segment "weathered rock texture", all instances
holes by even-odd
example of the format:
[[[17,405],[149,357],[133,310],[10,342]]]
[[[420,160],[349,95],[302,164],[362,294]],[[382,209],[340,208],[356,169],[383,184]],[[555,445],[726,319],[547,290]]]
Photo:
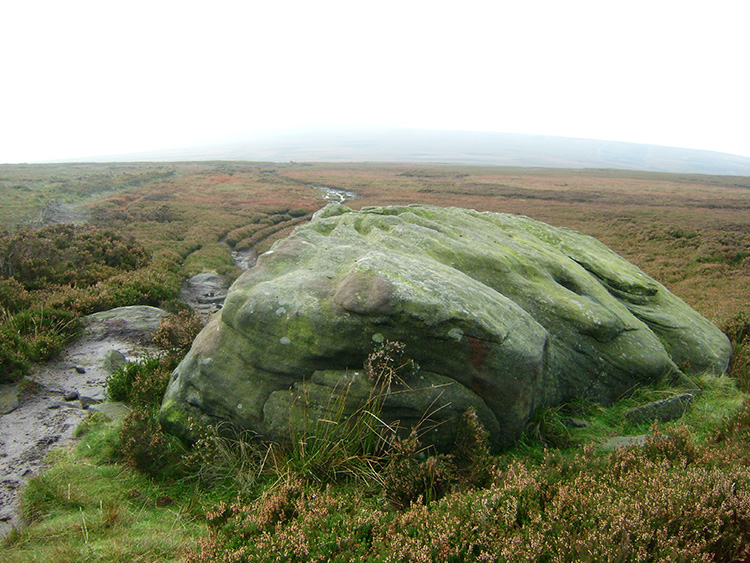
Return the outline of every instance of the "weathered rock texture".
[[[181,300],[186,303],[192,308],[207,317],[214,313],[220,309],[226,297],[227,290],[229,285],[225,279],[216,272],[206,272],[196,275],[185,281],[181,289]]]
[[[113,339],[123,338],[145,344],[150,344],[154,335],[159,328],[161,320],[169,315],[166,311],[151,306],[127,306],[100,312],[89,315],[84,318],[85,329],[84,333],[86,337],[95,340]]]
[[[694,394],[686,393],[683,394],[637,407],[630,410],[625,413],[625,419],[634,424],[657,421],[662,423],[677,419],[681,417],[686,413],[694,398]]]
[[[449,443],[456,426],[449,421],[471,406],[500,446],[516,440],[534,409],[581,397],[608,404],[639,385],[665,377],[725,370],[731,353],[729,341],[718,329],[651,278],[592,238],[515,215],[423,206],[368,208],[358,211],[330,204],[286,239],[278,243],[232,285],[221,315],[216,315],[196,339],[193,348],[174,373],[161,410],[161,420],[167,429],[189,439],[189,414],[209,422],[225,421],[277,440],[288,433],[301,407],[325,417],[332,401],[346,388],[355,401],[373,386],[361,372],[364,359],[384,340],[402,342],[421,369],[388,394],[383,413],[385,420],[411,424],[421,419],[426,409],[439,425],[426,439],[441,446]]]

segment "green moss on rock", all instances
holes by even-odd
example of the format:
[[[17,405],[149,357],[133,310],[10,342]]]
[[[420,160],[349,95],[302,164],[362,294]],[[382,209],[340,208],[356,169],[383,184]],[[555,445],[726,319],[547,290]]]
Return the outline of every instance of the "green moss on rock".
[[[653,279],[591,237],[519,216],[431,206],[373,207],[357,211],[331,204],[258,259],[257,265],[240,277],[231,288],[223,310],[203,331],[173,377],[162,408],[164,422],[174,433],[183,433],[174,411],[182,410],[207,421],[225,421],[279,440],[289,433],[294,392],[331,401],[331,375],[359,369],[376,344],[387,340],[406,343],[406,353],[420,365],[422,377],[441,382],[437,395],[415,385],[384,404],[384,418],[410,425],[421,418],[413,413],[440,407],[438,430],[428,440],[442,448],[451,441],[448,420],[470,407],[476,409],[498,445],[513,443],[535,409],[581,397],[608,404],[642,384],[668,376],[725,371],[732,350],[724,334]]]

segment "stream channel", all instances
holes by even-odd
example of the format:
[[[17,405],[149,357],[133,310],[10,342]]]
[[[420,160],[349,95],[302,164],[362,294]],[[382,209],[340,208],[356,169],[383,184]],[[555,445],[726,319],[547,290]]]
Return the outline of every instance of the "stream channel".
[[[324,186],[311,185],[310,187],[321,192],[321,196],[327,203],[333,203],[342,204],[356,197],[355,193],[343,189]],[[231,254],[236,264],[241,270],[246,271],[255,265],[256,257],[255,252],[251,249],[238,251],[232,250]]]

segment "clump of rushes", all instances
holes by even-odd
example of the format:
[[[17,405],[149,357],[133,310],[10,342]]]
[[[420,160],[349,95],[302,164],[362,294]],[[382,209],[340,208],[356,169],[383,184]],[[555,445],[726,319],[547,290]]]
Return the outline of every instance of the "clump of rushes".
[[[332,483],[353,479],[369,484],[377,484],[381,479],[378,468],[396,436],[396,429],[381,420],[382,406],[392,386],[407,376],[406,366],[417,366],[405,357],[403,344],[386,342],[370,355],[365,362],[365,370],[368,380],[373,384],[365,398],[351,396],[351,387],[355,381],[354,377],[347,379],[332,393],[330,402],[322,412],[309,402],[303,390],[300,402],[293,407],[303,415],[293,424],[290,442],[273,450],[276,469],[280,474],[298,475],[313,482]]]
[[[418,372],[420,366],[412,359],[407,356],[405,343],[385,341],[371,354],[367,358],[364,365],[365,372],[372,383],[388,392],[393,384],[405,384],[409,378]]]

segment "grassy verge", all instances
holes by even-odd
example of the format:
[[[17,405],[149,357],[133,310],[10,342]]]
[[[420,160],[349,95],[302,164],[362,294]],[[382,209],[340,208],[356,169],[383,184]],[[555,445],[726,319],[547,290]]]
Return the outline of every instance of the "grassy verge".
[[[118,430],[109,422],[95,417],[89,419],[77,447],[54,451],[48,458],[49,469],[29,482],[23,497],[23,518],[29,524],[22,533],[13,531],[5,540],[0,552],[3,561],[9,563],[32,561],[67,562],[100,561],[107,562],[172,561],[189,548],[206,532],[200,513],[197,494],[177,485],[153,482],[138,472],[110,461]]]

